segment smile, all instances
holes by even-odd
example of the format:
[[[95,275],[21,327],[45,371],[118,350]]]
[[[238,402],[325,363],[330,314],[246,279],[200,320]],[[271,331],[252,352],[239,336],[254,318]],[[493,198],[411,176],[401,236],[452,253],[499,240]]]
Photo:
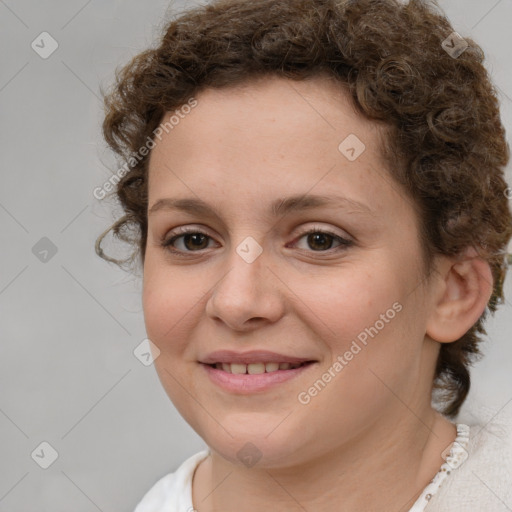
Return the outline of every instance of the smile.
[[[248,364],[238,363],[217,363],[210,365],[210,366],[228,373],[241,375],[243,374],[247,374],[251,375],[275,372],[279,370],[287,370],[299,368],[308,362],[292,364],[285,362],[281,363],[273,362],[268,362],[266,363],[252,363]]]
[[[308,361],[300,363],[279,363],[275,362],[267,363],[251,363],[247,364],[239,363],[225,363],[199,364],[205,370],[210,382],[217,387],[232,394],[239,395],[246,395],[268,391],[279,385],[283,385],[309,370],[311,367],[315,366],[316,361]]]

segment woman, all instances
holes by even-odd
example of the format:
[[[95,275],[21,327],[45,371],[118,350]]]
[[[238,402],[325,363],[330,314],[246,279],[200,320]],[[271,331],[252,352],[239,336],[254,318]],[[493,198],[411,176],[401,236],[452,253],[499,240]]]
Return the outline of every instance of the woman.
[[[401,511],[486,510],[511,502],[511,437],[453,422],[470,388],[469,366],[477,352],[487,311],[494,311],[503,296],[507,246],[512,230],[503,171],[509,156],[497,103],[478,45],[457,35],[444,16],[426,2],[305,0],[224,0],[186,12],[169,23],[158,47],[142,53],[123,69],[106,100],[105,139],[127,165],[116,192],[126,214],[111,228],[117,236],[134,243],[144,271],[143,301],[145,322],[160,380],[176,408],[209,446],[155,484],[139,504],[135,512],[241,510]]]

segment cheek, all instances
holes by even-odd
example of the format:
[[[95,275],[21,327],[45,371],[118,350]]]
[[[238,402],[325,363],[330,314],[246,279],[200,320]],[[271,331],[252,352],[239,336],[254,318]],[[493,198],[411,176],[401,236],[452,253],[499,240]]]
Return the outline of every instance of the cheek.
[[[330,392],[322,395],[317,404],[324,402],[327,409],[329,400],[344,404],[348,409],[358,410],[363,400],[370,408],[379,408],[389,397],[389,390],[379,381],[379,377],[393,387],[401,385],[411,374],[417,372],[421,359],[423,337],[420,307],[415,294],[411,292],[416,284],[416,271],[412,266],[406,267],[383,257],[379,266],[373,263],[352,268],[338,269],[336,276],[296,280],[294,291],[300,299],[296,313],[319,340],[320,347],[327,348],[328,354],[322,366],[321,372],[330,371],[336,376],[329,385]],[[335,361],[339,366],[333,368]]]
[[[195,283],[191,283],[189,277],[184,276],[178,272],[172,272],[163,265],[153,262],[151,256],[146,259],[144,270],[144,281],[142,297],[145,325],[149,339],[155,343],[162,352],[177,352],[182,350],[184,329],[194,316],[198,303],[202,295],[201,290],[196,287]]]
[[[347,424],[355,428],[353,423],[369,421],[375,413],[397,400],[387,387],[400,389],[416,373],[420,361],[422,341],[420,319],[416,313],[414,294],[410,293],[410,285],[414,280],[413,273],[400,272],[396,266],[382,264],[381,268],[376,267],[347,271],[340,270],[334,279],[303,279],[294,289],[301,301],[301,311],[296,311],[321,340],[321,345],[328,348],[329,356],[307,388],[301,390],[306,398],[311,397],[311,405],[319,411],[327,411],[334,428],[333,432]],[[316,378],[328,385],[316,384]],[[333,404],[338,404],[339,408],[333,408]],[[348,421],[348,416],[354,419]]]
[[[355,266],[350,268],[339,268],[336,273],[322,276],[317,275],[307,278],[295,279],[293,290],[299,299],[298,304],[303,311],[299,315],[309,318],[308,322],[325,334],[325,338],[333,341],[329,343],[333,349],[344,350],[346,345],[377,322],[380,330],[384,331],[381,316],[384,315],[384,320],[394,319],[397,315],[393,305],[404,298],[403,287],[398,276],[394,275],[392,270],[375,267],[369,268]],[[388,327],[390,322],[386,322],[386,331]]]

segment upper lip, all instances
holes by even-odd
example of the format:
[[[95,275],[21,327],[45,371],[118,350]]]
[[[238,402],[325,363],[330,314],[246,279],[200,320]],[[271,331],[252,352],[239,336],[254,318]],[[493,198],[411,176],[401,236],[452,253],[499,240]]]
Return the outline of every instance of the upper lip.
[[[314,360],[311,358],[305,358],[297,357],[261,350],[257,350],[242,352],[238,352],[227,350],[221,350],[210,353],[198,362],[206,364],[227,363],[249,364],[254,363],[265,363],[269,362],[280,363],[289,363],[294,364],[312,361]]]

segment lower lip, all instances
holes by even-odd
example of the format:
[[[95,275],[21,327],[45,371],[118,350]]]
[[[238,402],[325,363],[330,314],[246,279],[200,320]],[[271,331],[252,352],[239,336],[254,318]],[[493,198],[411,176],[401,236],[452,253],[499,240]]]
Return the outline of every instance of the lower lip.
[[[287,370],[278,370],[273,372],[258,374],[232,374],[205,364],[201,363],[212,382],[227,391],[239,394],[248,394],[261,391],[265,391],[272,388],[277,385],[288,381],[302,374],[310,369],[315,363],[308,363],[298,368]]]

